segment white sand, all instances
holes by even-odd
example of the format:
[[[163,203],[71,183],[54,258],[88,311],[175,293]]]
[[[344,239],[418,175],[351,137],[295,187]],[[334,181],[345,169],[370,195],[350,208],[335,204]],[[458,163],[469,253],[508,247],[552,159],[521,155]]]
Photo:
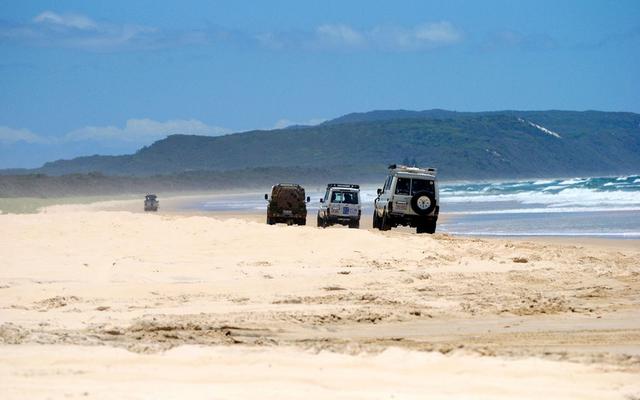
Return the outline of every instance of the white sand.
[[[60,398],[88,396],[102,398],[285,398],[472,398],[638,398],[640,394],[640,251],[637,241],[616,242],[616,246],[579,244],[454,238],[444,235],[419,235],[398,231],[384,232],[331,228],[272,226],[257,222],[262,216],[223,219],[64,207],[33,215],[0,215],[0,392],[3,398]]]
[[[329,352],[313,353],[290,348],[207,347],[183,346],[158,354],[143,355],[106,347],[91,348],[75,346],[32,346],[3,347],[0,389],[4,398],[90,397],[95,398],[158,398],[177,399],[194,398],[327,399],[395,398],[406,399],[466,399],[615,399],[636,393],[640,388],[635,376],[627,372],[605,371],[601,368],[570,363],[533,359],[509,360],[460,354],[446,355],[391,348],[379,354],[363,354],[356,356]],[[37,352],[38,363],[33,359]]]

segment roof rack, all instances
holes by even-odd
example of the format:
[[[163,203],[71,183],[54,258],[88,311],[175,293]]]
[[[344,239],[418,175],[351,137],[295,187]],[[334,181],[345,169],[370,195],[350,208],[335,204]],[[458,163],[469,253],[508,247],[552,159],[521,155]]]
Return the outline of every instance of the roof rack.
[[[328,188],[339,187],[347,188],[358,189],[360,188],[360,186],[356,184],[349,184],[333,183],[329,183],[327,186]]]
[[[437,173],[437,169],[432,167],[425,168],[413,167],[397,164],[392,164],[388,166],[388,169],[391,169],[396,170],[400,172],[419,173],[423,173],[435,176]]]
[[[298,184],[294,183],[279,183],[273,186],[275,186],[295,187],[302,187]]]

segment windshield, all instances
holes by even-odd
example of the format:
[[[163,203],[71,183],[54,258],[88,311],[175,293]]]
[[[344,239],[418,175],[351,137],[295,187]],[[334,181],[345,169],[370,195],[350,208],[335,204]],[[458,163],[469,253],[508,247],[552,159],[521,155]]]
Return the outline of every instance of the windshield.
[[[331,203],[358,204],[358,192],[347,192],[333,191],[331,198]]]

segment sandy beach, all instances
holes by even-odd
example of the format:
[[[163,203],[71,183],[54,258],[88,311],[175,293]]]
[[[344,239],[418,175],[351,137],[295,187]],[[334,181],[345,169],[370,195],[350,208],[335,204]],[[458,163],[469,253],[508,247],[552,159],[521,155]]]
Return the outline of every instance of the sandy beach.
[[[468,238],[445,235],[417,235],[407,230],[384,232],[340,228],[318,229],[311,215],[307,226],[266,225],[260,213],[172,213],[169,201],[163,202],[159,213],[139,213],[140,201],[49,207],[36,214],[0,214],[0,391],[2,398],[323,398],[640,399],[640,245],[637,240]]]

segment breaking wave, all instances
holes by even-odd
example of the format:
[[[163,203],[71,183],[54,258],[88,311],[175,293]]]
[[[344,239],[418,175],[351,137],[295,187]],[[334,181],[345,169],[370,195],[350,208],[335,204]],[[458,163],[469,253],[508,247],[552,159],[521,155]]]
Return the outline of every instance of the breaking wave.
[[[589,208],[600,211],[608,207],[613,208],[627,207],[633,209],[640,208],[640,176],[634,175],[622,177],[587,178],[578,178],[566,179],[492,183],[443,185],[441,192],[441,203],[455,205],[474,203],[496,203],[496,211],[502,209],[500,203],[510,202],[530,206],[541,206],[550,209],[554,208],[581,207],[578,211],[585,211]]]

